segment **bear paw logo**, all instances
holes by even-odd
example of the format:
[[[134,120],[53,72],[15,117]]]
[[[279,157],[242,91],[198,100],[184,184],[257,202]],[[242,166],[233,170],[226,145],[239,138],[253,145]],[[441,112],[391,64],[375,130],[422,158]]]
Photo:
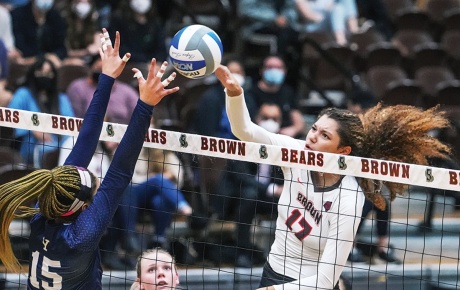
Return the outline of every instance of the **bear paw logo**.
[[[338,160],[338,165],[340,170],[345,170],[347,169],[347,165],[345,161],[345,157],[344,156],[340,156]]]
[[[433,182],[434,180],[434,176],[432,174],[432,170],[431,168],[427,168],[425,172],[426,180],[428,182]]]
[[[179,137],[180,146],[185,148],[188,147],[188,143],[186,139],[186,135],[185,134],[181,134],[180,139]]]
[[[40,124],[40,120],[39,122],[38,116],[37,114],[33,114],[31,118],[32,122],[34,126],[39,126]]]
[[[112,124],[108,124],[106,128],[106,130],[107,134],[111,137],[113,137],[115,133],[113,128]]]
[[[261,145],[259,150],[260,158],[263,159],[267,159],[268,157],[267,147],[265,145]]]

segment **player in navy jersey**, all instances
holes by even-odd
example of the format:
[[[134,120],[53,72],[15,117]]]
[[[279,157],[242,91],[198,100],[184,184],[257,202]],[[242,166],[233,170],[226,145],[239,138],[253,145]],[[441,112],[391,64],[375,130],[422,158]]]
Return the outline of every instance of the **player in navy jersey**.
[[[99,52],[103,62],[102,73],[99,78],[98,86],[86,114],[75,146],[63,165],[50,170],[37,170],[27,176],[0,186],[0,220],[2,224],[0,236],[0,258],[8,271],[20,271],[21,267],[13,252],[8,235],[8,228],[13,218],[32,216],[29,246],[30,251],[28,289],[101,289],[102,270],[98,245],[103,234],[114,214],[124,191],[131,180],[136,162],[144,141],[145,135],[150,124],[153,108],[163,97],[177,91],[178,87],[170,89],[164,88],[175,78],[175,73],[161,81],[168,63],[164,63],[155,75],[156,60],[152,59],[146,81],[138,69],[132,69],[139,82],[140,99],[133,112],[131,120],[102,183],[90,172],[86,169],[95,151],[115,78],[119,76],[130,56],[129,52],[121,59],[119,55],[120,37],[116,32],[115,42],[113,48],[108,33],[104,28],[101,38],[102,47]],[[22,205],[38,199],[37,206],[33,208]]]
[[[373,180],[287,167],[282,167],[285,182],[278,204],[278,215],[276,223],[275,239],[264,267],[259,289],[278,290],[305,289],[339,289],[337,284],[351,249],[361,217],[365,196],[379,208],[385,207],[385,199],[380,193],[382,183]],[[227,112],[234,135],[241,140],[281,146],[297,152],[305,150],[392,160],[405,163],[428,164],[427,157],[445,157],[451,151],[449,147],[427,134],[430,130],[449,126],[449,122],[443,113],[434,108],[424,111],[414,107],[401,105],[385,107],[380,104],[370,109],[361,116],[346,110],[334,108],[328,108],[322,111],[308,133],[305,140],[298,140],[284,135],[271,133],[252,122],[245,104],[243,90],[226,67],[220,66],[215,73],[225,88]],[[384,184],[389,190],[391,199],[407,190],[407,185],[388,182]]]

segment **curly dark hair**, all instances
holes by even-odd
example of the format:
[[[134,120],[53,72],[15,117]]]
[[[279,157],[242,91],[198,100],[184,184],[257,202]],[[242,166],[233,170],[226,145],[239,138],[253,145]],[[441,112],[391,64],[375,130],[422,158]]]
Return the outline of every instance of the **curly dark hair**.
[[[423,165],[428,165],[431,158],[448,158],[451,153],[451,148],[434,137],[430,136],[429,132],[436,129],[447,128],[450,124],[445,112],[440,110],[438,106],[425,110],[412,106],[403,105],[384,106],[381,102],[361,115],[354,114],[347,110],[332,108],[324,109],[318,117],[325,115],[339,123],[338,133],[341,139],[340,146],[349,146],[353,149],[350,155]],[[363,178],[359,179],[361,187],[366,197],[374,203],[376,207],[383,210],[386,205],[384,198],[380,193],[382,182]],[[392,182],[383,182],[390,192],[390,199],[394,200],[397,194],[401,195],[408,190],[408,185]]]

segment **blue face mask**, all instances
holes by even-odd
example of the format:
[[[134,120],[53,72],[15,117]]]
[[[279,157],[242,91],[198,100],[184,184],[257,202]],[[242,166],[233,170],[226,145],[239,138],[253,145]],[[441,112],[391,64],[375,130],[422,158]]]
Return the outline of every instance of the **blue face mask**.
[[[44,12],[48,12],[46,11],[50,10],[54,3],[54,0],[36,0],[35,2],[35,6],[40,10]]]
[[[283,83],[285,76],[285,74],[283,70],[275,68],[271,68],[273,69],[268,69],[263,72],[263,77],[266,82],[271,85],[280,85]]]

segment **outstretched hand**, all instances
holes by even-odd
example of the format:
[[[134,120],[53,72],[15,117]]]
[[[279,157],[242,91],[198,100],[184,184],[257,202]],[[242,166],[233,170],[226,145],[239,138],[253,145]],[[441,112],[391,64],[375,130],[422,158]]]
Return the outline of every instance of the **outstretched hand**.
[[[176,92],[179,90],[179,87],[175,87],[170,89],[165,88],[173,81],[177,74],[174,72],[167,78],[162,81],[162,78],[168,65],[166,61],[162,64],[160,69],[155,73],[156,65],[156,60],[153,58],[150,65],[148,75],[145,80],[140,70],[136,68],[133,68],[134,76],[138,78],[140,98],[142,101],[152,106],[157,104],[161,101],[163,97]]]
[[[122,59],[119,55],[120,39],[120,35],[118,31],[116,33],[115,42],[113,46],[108,33],[104,27],[99,35],[101,40],[101,46],[99,49],[99,53],[102,60],[102,73],[103,73],[116,79],[122,72],[127,62],[131,56],[131,53],[126,53]]]
[[[240,95],[244,92],[242,88],[227,67],[223,65],[221,65],[216,69],[215,74],[216,76],[224,87],[225,87],[227,91],[227,95],[231,97]]]

